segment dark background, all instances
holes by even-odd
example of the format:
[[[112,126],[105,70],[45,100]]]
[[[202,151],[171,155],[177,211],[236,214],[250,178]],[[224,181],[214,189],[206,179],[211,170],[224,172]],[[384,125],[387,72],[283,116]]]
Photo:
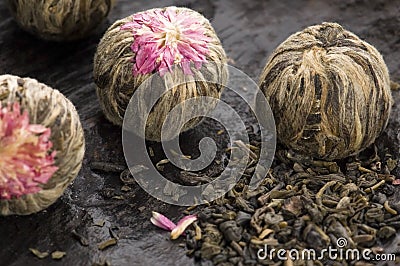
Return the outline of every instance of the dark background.
[[[9,13],[5,1],[0,1],[0,74],[10,74],[34,78],[63,92],[76,106],[81,117],[86,136],[87,148],[82,170],[75,181],[58,201],[45,211],[27,217],[0,217],[0,265],[90,265],[107,261],[114,265],[191,265],[195,261],[185,256],[185,249],[179,246],[182,240],[171,242],[167,233],[152,226],[149,220],[152,209],[167,214],[175,220],[181,217],[183,208],[169,206],[150,197],[136,185],[131,186],[132,190],[128,192],[120,192],[122,184],[117,173],[107,173],[90,170],[90,162],[101,161],[124,164],[121,142],[121,130],[105,120],[98,105],[92,75],[92,60],[98,42],[106,28],[115,20],[149,8],[173,5],[189,7],[200,12],[210,19],[223,44],[230,59],[230,64],[239,68],[256,80],[264,65],[267,57],[277,45],[293,33],[307,26],[325,21],[337,22],[375,46],[383,55],[394,81],[400,82],[400,1],[396,0],[302,1],[235,1],[231,0],[173,1],[145,1],[119,0],[106,22],[97,33],[81,41],[70,43],[53,43],[41,41],[19,29]],[[380,139],[399,156],[399,106],[400,94],[397,90],[394,94],[395,102],[389,126]],[[29,247],[51,252],[57,249],[68,253],[61,261],[54,261],[49,257],[41,261],[30,253]],[[209,122],[201,127],[183,135],[181,141],[193,142],[191,137],[201,135],[215,135],[216,130]],[[120,238],[117,245],[102,251],[98,251],[97,244],[110,238],[110,229],[117,233]],[[72,229],[88,238],[89,246],[82,246],[71,234]],[[228,95],[225,100],[233,105],[241,106],[237,98]],[[93,225],[99,221],[106,221],[103,227]],[[112,196],[122,196],[122,199],[113,199]],[[158,150],[157,144],[151,144]]]

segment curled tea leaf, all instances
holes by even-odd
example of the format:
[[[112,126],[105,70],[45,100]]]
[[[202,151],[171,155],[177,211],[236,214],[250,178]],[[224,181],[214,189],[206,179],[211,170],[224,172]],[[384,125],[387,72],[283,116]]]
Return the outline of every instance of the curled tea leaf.
[[[74,238],[79,241],[82,246],[88,246],[89,244],[89,242],[87,238],[77,232],[75,231],[77,230],[74,230],[71,232]]]
[[[60,251],[55,251],[51,253],[51,254],[52,259],[58,260],[62,258],[66,255],[66,252]]]
[[[101,219],[97,219],[93,221],[93,225],[95,226],[102,227],[105,225],[105,221]]]
[[[47,252],[41,252],[38,250],[33,248],[29,248],[29,249],[32,253],[33,254],[40,259],[43,259],[49,256],[49,253]]]
[[[114,238],[110,238],[112,239],[109,239],[99,244],[98,243],[98,248],[99,250],[103,250],[111,246],[113,246],[117,244],[117,240]]]
[[[106,172],[112,172],[119,173],[125,170],[127,168],[123,165],[113,163],[103,162],[92,162],[90,165],[91,170],[96,170]]]

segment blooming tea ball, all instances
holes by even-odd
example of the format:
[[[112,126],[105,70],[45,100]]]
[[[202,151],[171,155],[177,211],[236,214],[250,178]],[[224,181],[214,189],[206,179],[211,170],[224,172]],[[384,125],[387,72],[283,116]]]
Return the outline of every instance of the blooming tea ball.
[[[329,160],[341,159],[355,154],[372,144],[387,125],[392,103],[388,70],[381,55],[374,47],[335,23],[324,23],[320,25],[311,26],[292,35],[276,48],[268,60],[260,78],[260,87],[269,101],[275,117],[278,136],[279,140],[288,147],[305,154],[317,158]]]
[[[52,0],[8,0],[11,12],[20,26],[25,30],[46,40],[65,41],[78,39],[86,36],[98,26],[107,16],[115,1],[116,0],[60,0],[56,1]]]
[[[8,215],[15,214],[24,215],[34,213],[46,208],[58,199],[70,183],[77,175],[80,169],[84,154],[85,146],[84,135],[77,111],[71,102],[58,91],[29,78],[21,78],[10,75],[0,75],[0,215]]]
[[[98,46],[94,60],[94,79],[97,86],[97,92],[100,103],[107,119],[117,125],[122,125],[125,112],[130,99],[141,84],[153,74],[158,73],[165,84],[165,90],[168,90],[156,103],[150,113],[145,126],[146,132],[144,137],[149,140],[160,141],[161,137],[161,127],[168,113],[177,105],[189,99],[204,96],[219,98],[223,86],[227,80],[226,54],[216,34],[209,21],[199,13],[187,8],[172,7],[150,9],[116,21],[107,31]],[[188,130],[200,122],[201,118],[193,118],[182,127],[181,131]],[[145,96],[139,104],[140,113],[146,113],[146,108],[150,108]],[[171,89],[167,84],[175,84]],[[181,114],[186,111],[183,107]]]

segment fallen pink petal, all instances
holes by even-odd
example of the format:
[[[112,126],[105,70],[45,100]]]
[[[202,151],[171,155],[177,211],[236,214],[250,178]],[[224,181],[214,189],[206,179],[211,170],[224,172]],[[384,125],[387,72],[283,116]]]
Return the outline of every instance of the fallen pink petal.
[[[176,64],[180,66],[183,70],[184,74],[191,75],[190,63],[194,63],[197,69],[201,67],[202,63],[206,63],[206,56],[209,52],[208,45],[213,38],[205,35],[206,29],[193,13],[188,10],[178,11],[176,7],[168,7],[165,9],[154,9],[136,14],[132,16],[132,22],[127,23],[121,27],[121,30],[131,30],[134,37],[134,42],[131,46],[131,50],[135,53],[133,75],[153,73],[153,71],[158,71],[162,76],[168,71],[172,71],[172,66]]]
[[[168,231],[171,231],[171,239],[176,239],[180,236],[183,235],[187,227],[197,220],[197,216],[195,215],[189,215],[184,217],[179,221],[177,225],[170,220],[170,219],[163,215],[157,212],[153,211],[152,214],[153,215],[150,220],[151,220],[152,224],[153,224],[158,227]]]
[[[175,227],[176,229],[176,224],[174,223],[168,218],[161,214],[157,212],[153,211],[152,213],[153,215],[150,220],[156,226],[163,229],[168,231],[172,231]]]
[[[171,235],[171,239],[176,239],[183,234],[187,227],[197,220],[197,216],[195,215],[189,215],[187,216],[186,216],[179,221],[176,227],[172,230]]]
[[[400,179],[396,179],[392,181],[392,185],[400,185]]]

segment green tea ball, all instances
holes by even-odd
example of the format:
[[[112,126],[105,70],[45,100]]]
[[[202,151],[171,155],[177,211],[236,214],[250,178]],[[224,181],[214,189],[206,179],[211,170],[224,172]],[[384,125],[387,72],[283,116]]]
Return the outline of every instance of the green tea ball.
[[[107,16],[115,1],[116,0],[60,0],[56,1],[52,0],[8,0],[11,12],[15,18],[20,27],[29,32],[45,40],[66,41],[78,39],[85,37],[99,25]]]
[[[389,76],[387,67],[380,53],[374,47],[336,23],[323,23],[305,29],[292,35],[277,47],[268,60],[260,78],[260,88],[268,99],[276,119],[277,135],[279,140],[288,147],[301,153],[321,159],[332,160],[344,158],[356,154],[373,143],[387,125],[391,109],[392,101]]]
[[[63,193],[66,188],[77,175],[81,167],[85,149],[84,135],[77,111],[72,103],[58,91],[51,88],[30,78],[21,78],[10,75],[0,75],[0,215],[10,215],[14,214],[25,215],[37,212],[47,207],[56,201]]]
[[[161,137],[161,128],[166,117],[173,108],[186,100],[200,96],[219,98],[223,87],[227,79],[226,55],[221,43],[209,21],[202,15],[190,9],[170,6],[172,7],[150,9],[116,21],[106,32],[99,44],[94,59],[94,79],[97,86],[97,94],[104,113],[108,120],[117,125],[122,125],[127,106],[132,96],[142,83],[152,75],[157,73],[165,82],[167,92],[160,98],[150,113],[146,123],[146,132],[144,137],[149,140],[159,141]],[[147,113],[148,106],[147,97],[142,97],[138,113],[142,114]],[[183,125],[182,131],[188,130],[198,124],[200,119],[195,118]],[[167,84],[180,84],[170,88]],[[151,87],[147,93],[151,95]]]

